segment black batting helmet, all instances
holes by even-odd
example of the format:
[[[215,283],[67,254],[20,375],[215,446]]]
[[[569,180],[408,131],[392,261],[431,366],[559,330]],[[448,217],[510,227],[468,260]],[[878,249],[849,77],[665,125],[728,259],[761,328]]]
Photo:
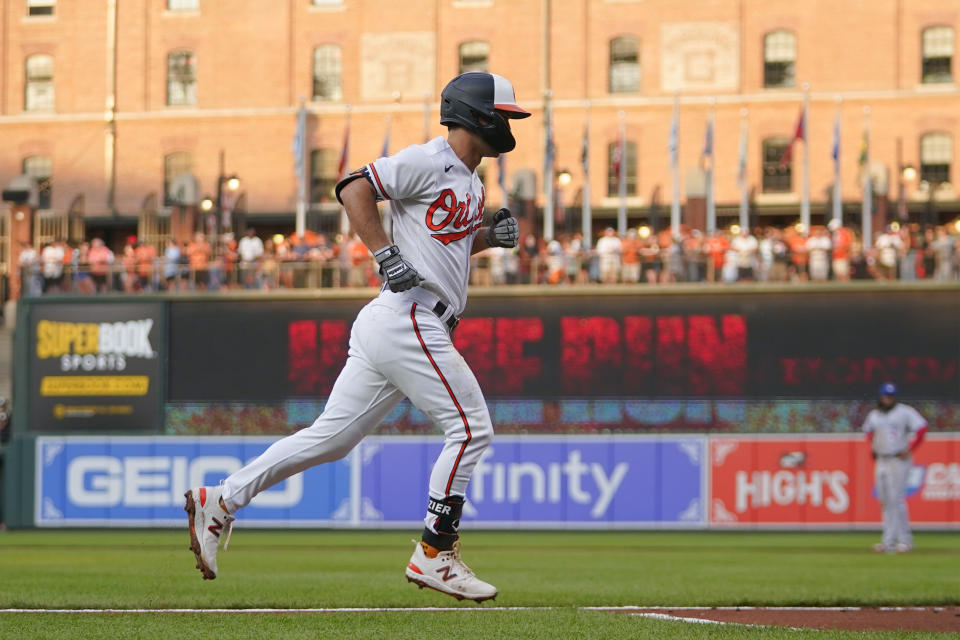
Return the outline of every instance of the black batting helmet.
[[[441,96],[441,124],[462,126],[478,135],[500,154],[514,150],[516,143],[506,119],[519,119],[532,115],[517,105],[513,85],[505,78],[495,74],[483,72],[469,72],[460,75],[449,82],[443,90]],[[481,116],[486,123],[480,122]]]

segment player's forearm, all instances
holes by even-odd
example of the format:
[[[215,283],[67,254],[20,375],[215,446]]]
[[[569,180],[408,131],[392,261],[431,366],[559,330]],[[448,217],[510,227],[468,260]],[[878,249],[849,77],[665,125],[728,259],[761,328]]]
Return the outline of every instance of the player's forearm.
[[[376,198],[372,187],[366,180],[360,179],[352,182],[344,187],[340,195],[352,227],[362,241],[372,253],[391,245],[382,224],[379,211],[376,205]]]
[[[489,229],[490,228],[485,226],[480,229],[478,233],[474,237],[471,252],[472,255],[487,249],[491,247],[486,240]]]

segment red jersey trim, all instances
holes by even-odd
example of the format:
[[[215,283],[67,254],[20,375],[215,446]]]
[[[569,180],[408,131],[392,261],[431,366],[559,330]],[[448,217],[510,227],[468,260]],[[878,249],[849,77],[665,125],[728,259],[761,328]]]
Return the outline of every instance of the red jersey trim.
[[[415,317],[415,313],[417,308],[417,303],[413,303],[410,315],[414,329],[422,348],[428,359],[440,378],[458,411],[464,425],[466,432],[466,439],[461,446],[450,474],[448,480],[445,490],[445,496],[449,496],[453,480],[463,455],[472,438],[468,421],[463,410],[450,386],[430,353],[422,337]]]

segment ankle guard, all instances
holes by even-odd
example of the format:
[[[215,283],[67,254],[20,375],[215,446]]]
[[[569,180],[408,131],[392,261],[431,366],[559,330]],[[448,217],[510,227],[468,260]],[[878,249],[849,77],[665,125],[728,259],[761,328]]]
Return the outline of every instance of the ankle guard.
[[[449,550],[458,538],[458,532],[464,501],[464,496],[450,496],[441,500],[428,499],[428,513],[436,517],[432,529],[425,526],[421,540],[440,550]]]

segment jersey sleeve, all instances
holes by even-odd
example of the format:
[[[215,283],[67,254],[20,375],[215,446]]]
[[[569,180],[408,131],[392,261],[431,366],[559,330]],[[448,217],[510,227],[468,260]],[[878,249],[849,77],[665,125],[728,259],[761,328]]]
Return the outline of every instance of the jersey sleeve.
[[[868,414],[863,424],[862,429],[863,432],[868,434],[873,432],[875,428],[873,424],[873,411],[868,413]]]
[[[392,200],[414,199],[434,193],[436,177],[431,157],[427,156],[419,147],[411,146],[390,157],[382,157],[363,168],[369,172],[368,176],[377,194],[378,201]]]
[[[928,423],[917,410],[912,407],[908,407],[907,416],[907,423],[908,429],[911,433],[915,433],[926,427]]]

